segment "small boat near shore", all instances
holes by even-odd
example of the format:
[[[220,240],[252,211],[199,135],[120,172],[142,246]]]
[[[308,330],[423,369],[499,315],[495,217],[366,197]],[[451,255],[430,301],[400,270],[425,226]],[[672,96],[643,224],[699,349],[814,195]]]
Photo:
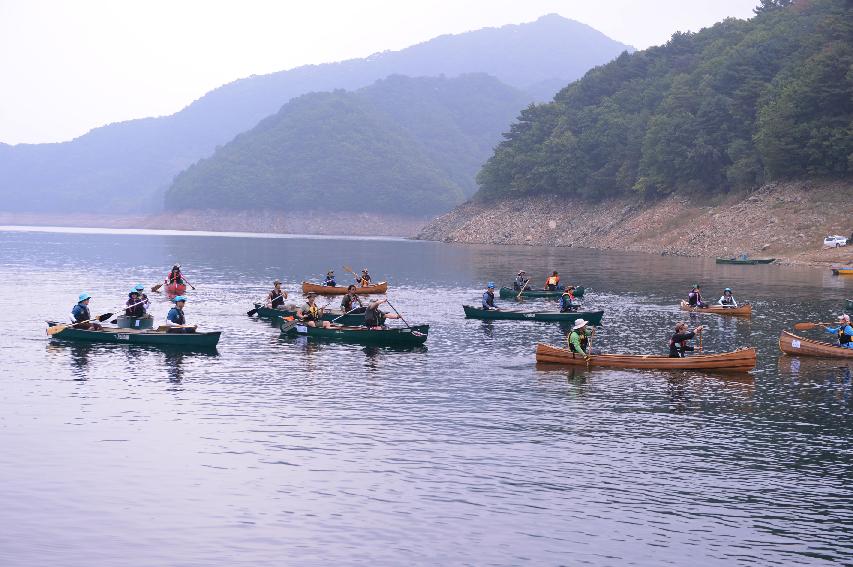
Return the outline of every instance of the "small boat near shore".
[[[538,343],[536,349],[536,363],[543,363],[576,366],[636,369],[685,370],[700,370],[734,372],[747,372],[755,368],[757,356],[755,348],[744,348],[731,352],[716,354],[701,354],[680,358],[658,355],[593,354],[587,359],[574,353],[568,349],[542,343]]]
[[[171,332],[159,329],[141,330],[129,328],[114,328],[106,327],[99,330],[79,329],[70,326],[50,336],[51,339],[67,341],[158,346],[190,348],[215,348],[220,338],[221,331],[205,332]],[[48,320],[48,326],[53,327],[59,324]]]
[[[364,312],[344,314],[338,310],[323,310],[321,318],[323,320],[331,321],[336,320],[336,322],[342,325],[361,325],[364,321]],[[296,317],[296,312],[295,306],[288,306],[284,308],[273,308],[265,306],[260,303],[254,303],[254,310],[260,318],[267,318],[272,319],[277,317],[281,318]]]
[[[347,287],[343,286],[325,286],[320,284],[316,284],[308,282],[302,282],[302,290],[303,294],[311,293],[315,293],[319,295],[343,295],[347,293]],[[383,281],[376,284],[372,284],[367,286],[356,286],[355,291],[357,295],[382,294],[387,293],[388,283]]]
[[[844,267],[840,266],[834,266],[830,268],[834,275],[853,275],[853,267],[848,266]]]
[[[763,259],[739,258],[722,258],[718,257],[716,260],[716,264],[743,265],[750,265],[769,264],[773,263],[777,259],[773,258]]]
[[[301,324],[291,325],[284,322],[281,326],[282,336],[305,336],[312,338],[369,345],[384,346],[416,346],[423,345],[428,337],[429,325],[419,325],[408,327],[399,327],[378,329],[370,329],[366,327],[350,326],[337,326],[328,328],[316,327]]]
[[[708,313],[731,316],[742,316],[747,317],[751,316],[752,310],[752,306],[748,302],[737,307],[726,307],[718,305],[710,305],[704,308],[691,307],[688,302],[682,300],[680,304],[680,310],[697,313]]]
[[[584,319],[593,325],[600,325],[605,311],[550,312],[526,312],[511,310],[486,310],[477,307],[466,305],[462,305],[466,318],[472,319],[491,320],[507,320],[526,321],[549,322],[573,322],[578,319]]]
[[[564,290],[551,291],[545,290],[538,290],[532,289],[521,292],[521,297],[526,298],[559,298],[562,294]],[[518,296],[520,292],[508,287],[501,287],[499,291],[499,297],[503,299],[514,298]],[[582,286],[576,287],[573,293],[576,298],[582,298],[586,289]]]
[[[853,359],[853,349],[839,346],[798,336],[783,330],[780,335],[779,340],[779,347],[782,352],[790,355],[824,357]]]

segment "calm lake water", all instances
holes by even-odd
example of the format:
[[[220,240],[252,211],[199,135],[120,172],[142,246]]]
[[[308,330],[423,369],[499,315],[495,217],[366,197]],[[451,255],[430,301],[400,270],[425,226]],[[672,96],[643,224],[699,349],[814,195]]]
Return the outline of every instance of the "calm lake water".
[[[840,311],[845,297],[853,297],[853,278],[832,277],[828,270],[766,266],[717,266],[710,260],[565,249],[470,247],[392,240],[278,238],[0,231],[0,380],[0,566],[369,564],[574,565],[849,565],[853,559],[853,390],[850,363],[779,356],[778,331],[796,321],[824,320]],[[485,322],[463,319],[461,304],[476,302],[487,280],[507,283],[521,267],[541,280],[551,268],[588,289],[585,305],[606,310],[594,346],[607,351],[664,353],[670,328],[684,316],[675,305],[695,281],[701,281],[709,298],[727,285],[756,308],[751,320],[692,315],[708,326],[703,345],[711,353],[753,344],[759,351],[758,367],[749,378],[684,372],[536,369],[534,343],[564,341],[560,326],[528,322]],[[317,279],[331,267],[344,279],[343,265],[369,267],[375,278],[389,280],[391,300],[409,321],[432,325],[426,349],[399,351],[280,338],[274,327],[245,315],[278,276],[292,292],[303,279]],[[132,284],[160,282],[172,262],[180,262],[196,287],[185,310],[191,323],[225,331],[216,354],[54,343],[46,339],[44,319],[65,319],[79,292],[89,291],[94,313],[114,310]],[[169,303],[156,294],[152,311],[162,321]]]

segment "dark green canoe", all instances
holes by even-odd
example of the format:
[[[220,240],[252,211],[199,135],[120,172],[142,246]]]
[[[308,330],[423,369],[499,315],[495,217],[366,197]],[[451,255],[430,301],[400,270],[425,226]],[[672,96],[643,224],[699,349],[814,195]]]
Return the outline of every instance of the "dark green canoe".
[[[716,258],[716,264],[748,265],[769,264],[775,261],[775,258],[763,259],[757,259],[725,258]]]
[[[531,298],[558,298],[562,295],[563,290],[554,291],[538,290],[533,289],[522,292],[522,297]],[[503,299],[518,297],[518,292],[511,288],[507,287],[502,287],[499,291],[499,297]],[[585,290],[584,286],[578,286],[574,292],[574,296],[577,298],[583,297]]]
[[[522,320],[544,322],[573,322],[578,319],[584,319],[593,325],[600,325],[604,311],[582,312],[583,311],[561,313],[559,312],[525,312],[510,310],[485,310],[481,308],[466,305],[462,305],[467,318],[489,320]]]
[[[222,332],[201,332],[177,333],[152,330],[141,330],[118,328],[105,328],[101,330],[86,330],[69,327],[49,337],[58,340],[67,341],[124,344],[179,347],[186,348],[215,348]],[[56,326],[56,322],[48,322],[49,327]]]
[[[379,330],[372,330],[365,327],[349,326],[338,326],[330,328],[313,327],[299,324],[294,326],[282,323],[282,334],[286,336],[306,336],[312,338],[370,345],[389,346],[414,346],[423,345],[427,340],[429,325],[420,325],[409,327],[386,328]]]
[[[342,312],[337,310],[324,310],[322,316],[323,320],[333,321],[337,319],[336,323],[344,325],[361,325],[364,321],[364,313],[353,313],[342,316]],[[264,318],[277,318],[295,317],[296,312],[292,310],[266,307],[259,303],[255,303],[255,308],[259,317]]]

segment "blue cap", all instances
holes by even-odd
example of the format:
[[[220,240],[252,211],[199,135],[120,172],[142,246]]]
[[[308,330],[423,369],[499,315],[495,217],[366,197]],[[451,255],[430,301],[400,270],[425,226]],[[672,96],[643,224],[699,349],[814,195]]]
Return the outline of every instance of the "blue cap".
[[[83,301],[92,298],[90,297],[92,296],[85,292],[81,293],[80,293],[78,297],[78,302],[82,302]]]
[[[134,294],[138,294],[140,293],[138,289],[135,287],[133,288],[131,288],[130,292],[129,290],[129,295]]]
[[[171,300],[175,303],[183,301],[187,301],[187,297],[182,295],[180,295],[175,297]]]
[[[137,291],[141,293],[142,292],[145,290],[145,286],[142,284],[135,284],[137,285],[133,288]]]
[[[495,283],[493,282],[488,282],[487,286],[490,290],[491,289],[495,288]]]
[[[724,289],[724,293],[726,292],[730,292],[731,294],[732,290],[732,289],[727,287],[727,288]]]

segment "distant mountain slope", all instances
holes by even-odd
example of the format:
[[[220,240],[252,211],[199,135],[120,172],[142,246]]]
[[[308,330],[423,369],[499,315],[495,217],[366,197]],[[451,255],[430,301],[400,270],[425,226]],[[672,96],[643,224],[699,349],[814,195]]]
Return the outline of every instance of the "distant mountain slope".
[[[290,101],[276,113],[177,176],[165,199],[170,209],[279,209],[293,211],[312,209],[418,214],[445,212],[475,192],[474,175],[500,138],[501,126],[511,120],[528,99],[526,95],[485,74],[470,74],[455,78],[413,78],[393,76],[354,92],[310,93]]]
[[[729,19],[695,33],[676,33],[666,45],[628,54],[594,70],[559,92],[553,102],[526,109],[479,174],[480,197],[491,198],[546,194],[600,199],[634,193],[655,197],[673,193],[688,195],[700,203],[705,196],[758,187],[763,182],[808,177],[850,177],[853,170],[853,2],[846,0],[762,0],[756,16],[748,21]]]
[[[125,212],[160,208],[161,196],[175,174],[276,111],[291,98],[309,92],[361,88],[393,73],[414,76],[456,75],[474,72],[488,73],[519,89],[529,89],[528,99],[548,100],[554,84],[565,84],[581,76],[586,70],[610,60],[630,47],[610,39],[586,25],[551,14],[531,23],[443,36],[396,52],[383,52],[366,58],[327,64],[305,66],[268,75],[245,78],[215,89],[178,113],[167,117],[142,119],[104,126],[67,143],[7,146],[0,143],[0,210]]]

